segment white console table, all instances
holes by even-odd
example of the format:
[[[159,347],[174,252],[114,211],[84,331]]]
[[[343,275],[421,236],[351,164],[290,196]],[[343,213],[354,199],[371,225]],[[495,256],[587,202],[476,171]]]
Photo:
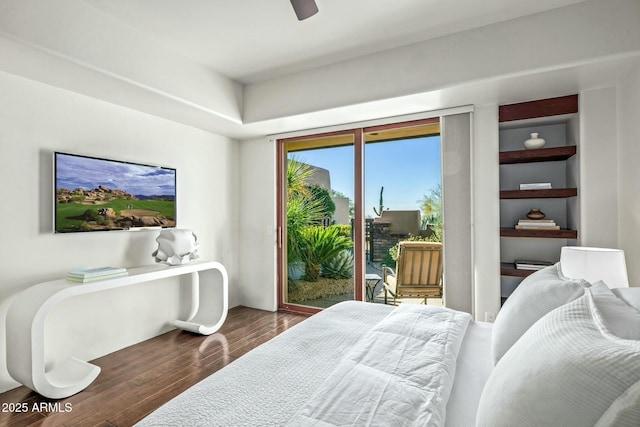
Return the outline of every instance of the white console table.
[[[85,294],[118,288],[170,277],[190,274],[193,288],[190,314],[186,320],[175,320],[174,325],[178,328],[205,335],[209,335],[217,331],[226,319],[228,308],[228,275],[223,265],[217,262],[203,261],[193,261],[188,264],[177,266],[170,266],[159,264],[128,269],[128,275],[120,277],[79,284],[70,282],[65,279],[42,283],[29,288],[17,295],[9,309],[6,322],[7,336],[7,370],[13,378],[33,390],[48,398],[57,399],[70,396],[86,388],[99,374],[101,368],[71,356],[62,363],[46,371],[44,353],[44,325],[46,317],[53,307],[67,299]],[[222,311],[219,319],[213,324],[204,324],[200,319],[209,317],[207,307],[200,304],[199,291],[199,283],[202,278],[203,285],[213,282],[216,271],[222,276]]]

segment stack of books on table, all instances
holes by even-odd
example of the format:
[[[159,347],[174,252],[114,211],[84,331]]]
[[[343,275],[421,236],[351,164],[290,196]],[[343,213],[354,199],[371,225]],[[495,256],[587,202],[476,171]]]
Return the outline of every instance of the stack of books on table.
[[[545,183],[526,183],[520,184],[520,190],[535,190],[546,189],[550,189],[552,188],[551,183],[547,182],[543,182]]]
[[[529,219],[521,219],[515,227],[515,229],[528,230],[559,230],[560,228],[555,222],[554,220],[546,219],[535,220]]]
[[[529,270],[540,270],[549,266],[553,265],[553,263],[545,261],[518,260],[516,260],[515,265],[516,269]]]
[[[119,277],[128,275],[126,268],[116,267],[99,267],[97,268],[79,269],[70,271],[67,275],[67,280],[74,282],[83,283]]]

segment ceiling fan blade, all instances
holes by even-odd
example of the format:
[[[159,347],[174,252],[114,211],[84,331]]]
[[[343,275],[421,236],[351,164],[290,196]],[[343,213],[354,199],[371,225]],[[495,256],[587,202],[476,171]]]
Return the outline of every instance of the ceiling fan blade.
[[[314,0],[291,0],[291,3],[298,19],[301,21],[310,17],[314,15],[318,12],[318,7]]]

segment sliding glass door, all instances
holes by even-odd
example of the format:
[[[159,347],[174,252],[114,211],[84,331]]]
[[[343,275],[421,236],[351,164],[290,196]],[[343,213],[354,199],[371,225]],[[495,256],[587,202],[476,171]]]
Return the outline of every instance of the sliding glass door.
[[[278,155],[279,308],[313,312],[345,300],[383,302],[383,264],[392,265],[393,249],[401,239],[441,239],[440,192],[441,156],[438,118],[279,140]]]

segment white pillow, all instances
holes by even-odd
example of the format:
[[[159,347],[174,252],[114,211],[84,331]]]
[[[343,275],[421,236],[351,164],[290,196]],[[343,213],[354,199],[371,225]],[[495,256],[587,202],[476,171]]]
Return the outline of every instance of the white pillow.
[[[590,289],[596,305],[603,318],[607,329],[615,336],[626,339],[640,340],[640,311],[632,307],[619,297],[603,281],[599,281],[592,284]]]
[[[500,359],[519,338],[538,320],[549,312],[558,307],[576,299],[584,294],[584,288],[590,286],[588,282],[578,279],[569,279],[562,274],[559,263],[536,272],[524,279],[505,302],[498,314],[492,330],[492,351],[494,363],[497,363]]]
[[[528,330],[499,361],[487,381],[480,400],[476,427],[527,427],[558,426],[569,427],[640,426],[640,341],[621,339],[611,334],[604,324],[604,320],[595,304],[591,291],[587,289],[584,296],[547,314]]]
[[[614,288],[610,290],[615,294],[623,300],[629,305],[640,311],[640,287],[631,287],[627,288]]]

